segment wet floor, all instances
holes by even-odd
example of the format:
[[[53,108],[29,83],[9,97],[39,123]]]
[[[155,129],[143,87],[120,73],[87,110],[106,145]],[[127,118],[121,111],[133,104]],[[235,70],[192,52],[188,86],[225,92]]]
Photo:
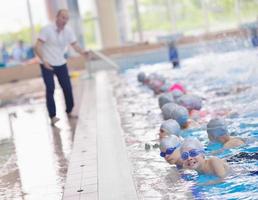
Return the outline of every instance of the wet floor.
[[[50,126],[46,108],[43,88],[39,79],[24,81],[20,83],[7,84],[0,88],[2,95],[4,89],[6,94],[7,93],[5,89],[15,87],[18,92],[10,91],[9,96],[7,94],[3,97],[5,104],[0,109],[0,120],[1,124],[0,135],[0,199],[45,200],[61,200],[63,192],[68,164],[73,142],[76,123],[76,119],[69,120],[66,115],[62,91],[58,86],[55,93],[57,109],[57,115],[61,120],[57,123],[55,127]],[[79,93],[79,80],[73,80],[75,102],[77,102]],[[26,91],[26,84],[28,89]]]

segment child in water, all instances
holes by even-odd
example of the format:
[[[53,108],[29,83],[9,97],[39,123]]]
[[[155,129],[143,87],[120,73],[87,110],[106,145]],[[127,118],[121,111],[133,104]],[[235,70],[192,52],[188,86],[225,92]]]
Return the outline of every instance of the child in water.
[[[229,171],[229,167],[227,163],[223,160],[217,157],[211,157],[207,159],[205,158],[205,154],[203,146],[199,140],[195,138],[186,138],[180,147],[181,159],[183,162],[183,168],[194,170],[198,172],[198,173],[202,173],[216,176],[222,178],[226,177]]]
[[[186,90],[182,84],[178,83],[173,83],[175,84],[168,83],[162,75],[155,73],[151,73],[151,74],[147,76],[144,72],[140,72],[137,76],[137,80],[143,84],[148,86],[149,88],[153,90],[155,94],[159,94],[165,92],[173,92],[183,94],[187,93],[186,92]]]
[[[209,121],[207,125],[207,129],[208,137],[210,141],[222,143],[224,149],[228,149],[238,147],[245,144],[245,143],[241,138],[230,136],[230,134],[228,132],[227,126],[225,120],[222,118],[214,118]]]
[[[170,136],[163,138],[160,141],[160,156],[164,158],[168,163],[172,165],[176,165],[178,169],[182,168],[183,163],[181,159],[180,158],[180,152],[179,148],[181,144],[181,142],[180,138],[174,135],[170,135]]]
[[[161,124],[160,128],[159,137],[160,139],[173,135],[175,135],[179,137],[180,136],[180,132],[181,130],[180,126],[177,122],[176,120],[170,119],[165,121]]]

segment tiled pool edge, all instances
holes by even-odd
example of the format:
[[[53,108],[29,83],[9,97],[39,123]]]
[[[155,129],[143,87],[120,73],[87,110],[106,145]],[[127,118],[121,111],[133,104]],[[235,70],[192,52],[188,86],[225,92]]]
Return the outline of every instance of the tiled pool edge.
[[[66,182],[64,189],[63,199],[68,200],[87,199],[98,199],[98,192],[97,159],[97,155],[96,126],[96,105],[96,98],[95,79],[86,79],[81,81],[84,86],[80,109],[79,110],[79,117],[76,129],[72,152],[69,163],[67,175]]]
[[[132,177],[131,170],[131,165],[128,159],[127,154],[125,142],[122,136],[122,131],[118,114],[115,103],[115,99],[113,96],[113,89],[109,81],[108,76],[106,72],[100,72],[96,78],[97,96],[98,101],[97,102],[97,130],[98,138],[97,136],[98,146],[98,162],[99,194],[99,199],[118,200],[132,200],[137,199],[136,191]]]
[[[114,98],[112,96],[112,87],[108,79],[107,72],[101,71],[103,72],[97,72],[95,78],[86,80],[83,81],[84,87],[84,92],[79,113],[79,117],[75,135],[74,143],[67,175],[67,178],[64,190],[63,200],[91,199],[108,200],[118,200],[137,199],[137,195],[133,181],[124,141],[122,137],[122,130],[120,126],[118,114],[116,110]]]

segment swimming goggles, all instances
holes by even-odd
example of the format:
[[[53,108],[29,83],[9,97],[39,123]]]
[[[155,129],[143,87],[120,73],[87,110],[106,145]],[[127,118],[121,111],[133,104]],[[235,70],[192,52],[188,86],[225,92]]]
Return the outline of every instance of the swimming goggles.
[[[195,157],[202,153],[204,153],[204,151],[203,150],[193,149],[188,152],[185,152],[181,153],[181,158],[182,160],[186,160],[190,157]]]
[[[164,158],[166,155],[170,155],[174,153],[173,152],[177,149],[176,148],[180,146],[181,145],[177,145],[176,147],[167,148],[165,152],[160,152],[160,156]]]

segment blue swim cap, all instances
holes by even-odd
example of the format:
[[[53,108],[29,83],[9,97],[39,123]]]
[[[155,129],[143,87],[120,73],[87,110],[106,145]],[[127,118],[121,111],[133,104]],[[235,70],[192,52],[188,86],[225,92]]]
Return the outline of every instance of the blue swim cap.
[[[178,99],[179,98],[183,95],[185,94],[180,90],[176,89],[177,90],[174,90],[171,92],[174,98],[174,99]]]
[[[160,141],[160,147],[161,151],[163,149],[173,148],[178,146],[182,143],[181,142],[180,138],[174,135],[170,135],[169,137],[162,138]]]
[[[184,127],[186,124],[189,118],[189,114],[187,109],[185,107],[178,105],[175,109],[171,114],[171,118],[177,121],[181,127]]]
[[[185,95],[181,96],[177,101],[178,103],[179,104],[185,107],[190,110],[200,110],[202,107],[202,99],[200,97],[193,95]]]
[[[161,97],[160,95],[158,99],[159,103],[159,107],[162,108],[163,106],[164,105],[168,103],[174,102],[174,99],[173,94],[169,93],[165,93],[161,95]]]
[[[146,74],[144,72],[140,72],[137,76],[137,79],[138,81],[143,83],[144,82],[146,78]]]
[[[180,152],[182,153],[183,152],[187,149],[195,149],[203,151],[204,154],[204,149],[203,145],[197,138],[193,137],[189,137],[185,139],[182,144],[180,148]]]
[[[212,119],[208,122],[207,127],[207,133],[215,138],[225,135],[229,135],[227,128],[227,126],[225,120],[222,118],[216,118]]]
[[[188,119],[189,119],[189,115],[188,111],[185,107],[178,105],[174,103],[167,103],[160,109],[162,109],[162,113],[165,120],[169,119],[173,119],[177,121],[180,126],[182,127],[186,124]]]
[[[171,85],[170,83],[165,83],[160,87],[160,91],[163,92],[167,92]]]
[[[161,124],[160,129],[164,131],[169,135],[174,135],[179,136],[180,134],[180,130],[181,132],[180,126],[177,121],[173,120],[174,119],[170,119],[165,121]]]

